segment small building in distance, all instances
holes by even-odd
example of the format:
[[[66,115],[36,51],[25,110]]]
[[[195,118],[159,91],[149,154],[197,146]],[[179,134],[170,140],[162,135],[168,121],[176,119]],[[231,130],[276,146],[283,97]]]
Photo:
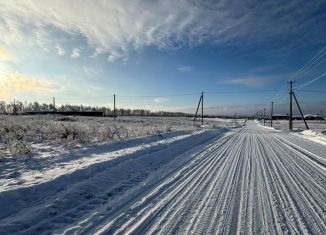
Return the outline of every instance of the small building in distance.
[[[308,120],[326,120],[322,117],[321,117],[318,115],[306,114],[308,115],[304,115],[305,119]],[[273,120],[289,120],[289,116],[287,115],[280,114],[276,114],[274,115],[273,116]],[[302,120],[302,117],[299,115],[295,115],[291,118],[293,118],[293,120]]]
[[[324,118],[319,116],[320,115],[306,114],[308,115],[304,115],[304,118],[307,120],[326,120]]]

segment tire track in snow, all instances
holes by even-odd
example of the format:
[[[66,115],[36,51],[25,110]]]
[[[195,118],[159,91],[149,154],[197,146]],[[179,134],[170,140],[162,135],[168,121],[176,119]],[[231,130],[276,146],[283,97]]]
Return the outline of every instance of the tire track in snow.
[[[326,225],[323,218],[325,215],[323,211],[325,207],[325,201],[323,204],[323,199],[326,195],[324,190],[320,186],[316,181],[316,177],[307,170],[310,166],[307,162],[307,156],[300,153],[293,155],[289,153],[287,145],[281,144],[279,146],[278,153],[283,153],[276,156],[274,161],[277,163],[279,179],[282,180],[284,185],[286,185],[286,191],[288,195],[289,201],[292,205],[293,210],[297,216],[291,218],[291,222],[295,222],[295,228],[303,228],[300,232],[317,234],[322,232]],[[319,178],[325,177],[322,172],[319,172]],[[313,167],[316,173],[319,171],[319,167]],[[310,223],[306,223],[305,219],[309,217]]]
[[[296,146],[284,140],[275,133],[268,131],[249,122],[247,126],[224,141],[217,143],[214,148],[201,155],[197,156],[197,160],[190,163],[160,185],[153,188],[152,192],[138,199],[125,211],[115,218],[102,230],[97,231],[107,234],[240,234],[274,234],[287,233],[326,234],[326,216],[325,212],[326,204],[326,175],[323,159]]]
[[[216,139],[224,135],[227,130],[223,129],[219,130],[209,130],[205,132],[185,138],[175,143],[170,143],[157,147],[146,150],[133,155],[127,155],[120,161],[111,164],[101,163],[95,166],[96,169],[87,169],[68,176],[59,181],[56,179],[52,181],[45,187],[42,185],[25,189],[19,189],[2,193],[0,199],[0,205],[6,206],[6,208],[13,207],[13,210],[7,212],[11,215],[1,218],[0,233],[5,234],[19,233],[24,234],[47,233],[55,230],[62,231],[63,227],[74,225],[76,227],[83,227],[93,218],[84,218],[85,216],[97,218],[95,215],[100,211],[104,213],[112,213],[117,207],[121,207],[120,201],[124,202],[127,200],[123,198],[125,191],[131,191],[131,194],[137,194],[137,190],[144,188],[142,182],[152,173],[161,167],[169,164],[169,162],[179,158],[183,162],[193,159],[189,155],[203,151],[204,147],[211,143]],[[126,196],[128,201],[132,200]],[[123,196],[121,201],[119,196]],[[76,224],[77,220],[81,224]],[[171,169],[176,170],[177,167]]]
[[[176,175],[181,176],[181,180],[176,177],[171,177],[173,184],[166,188],[164,184],[159,187],[166,190],[163,195],[162,190],[154,189],[154,193],[160,198],[163,198],[163,203],[157,203],[155,210],[162,210],[164,209],[169,212],[169,208],[173,208],[175,204],[169,205],[167,202],[166,198],[170,198],[169,203],[179,203],[180,199],[184,202],[188,201],[183,199],[185,199],[186,195],[190,195],[195,190],[197,185],[202,184],[203,176],[207,176],[208,169],[211,168],[218,159],[212,158],[213,152],[217,150],[214,149],[208,154],[205,152],[203,156],[199,156],[200,159],[193,162],[196,164],[191,164],[190,167],[186,165],[185,169],[181,169]],[[132,223],[136,221],[139,223],[136,219],[132,221],[128,221],[128,223],[121,227],[117,232],[121,232],[128,227],[132,227]],[[144,223],[147,224],[151,221],[150,213],[145,214],[147,221]],[[141,200],[147,203],[146,201],[151,201],[153,198],[146,197]],[[121,221],[113,227],[112,231],[114,231],[116,227],[120,227]],[[135,218],[131,213],[126,217],[131,217]],[[153,209],[149,207],[147,208],[150,212]],[[219,144],[217,144],[216,149],[219,149]],[[225,146],[221,151],[223,152],[226,148]],[[148,194],[151,196],[154,194],[152,192]],[[135,205],[130,208],[134,209]],[[190,186],[188,182],[192,182]],[[147,212],[143,208],[142,212],[143,211]],[[136,209],[138,215],[140,214]],[[180,196],[181,193],[184,196]],[[142,222],[145,222],[144,218]],[[187,179],[183,181],[182,179]],[[173,200],[177,200],[176,202]],[[196,178],[196,180],[193,179]]]

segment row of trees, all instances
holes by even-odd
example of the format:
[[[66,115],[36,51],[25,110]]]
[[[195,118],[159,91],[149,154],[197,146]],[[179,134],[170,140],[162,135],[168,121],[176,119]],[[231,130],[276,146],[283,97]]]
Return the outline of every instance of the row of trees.
[[[96,106],[96,107],[80,105],[73,105],[67,104],[55,107],[51,104],[41,103],[35,102],[31,103],[16,101],[9,103],[3,102],[5,101],[0,101],[0,114],[20,114],[34,112],[51,112],[55,111],[64,112],[70,111],[77,112],[90,112],[101,111],[106,116],[113,116],[114,114],[114,110],[106,107],[100,107]],[[115,110],[115,114],[118,116],[167,116],[171,117],[176,116],[180,117],[191,116],[191,115],[181,112],[154,111],[147,110],[143,109],[125,109],[121,108]]]

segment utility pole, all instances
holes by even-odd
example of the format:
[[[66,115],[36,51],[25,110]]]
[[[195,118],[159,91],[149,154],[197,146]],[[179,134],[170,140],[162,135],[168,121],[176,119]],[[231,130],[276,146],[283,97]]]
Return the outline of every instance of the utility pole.
[[[265,127],[266,117],[266,108],[264,108],[263,114],[264,118],[263,116],[264,121],[264,125]]]
[[[203,105],[204,99],[203,101],[204,97],[203,95],[204,93],[203,91],[201,96],[203,97],[201,98],[202,104],[202,117],[201,122],[202,120],[202,126],[203,124],[203,117],[204,119],[203,110]]]
[[[16,115],[16,102],[14,98],[13,110],[13,114]]]
[[[289,130],[292,131],[293,129],[292,113],[292,103],[293,87],[293,83],[294,83],[292,80],[288,82],[290,85],[289,97],[290,99],[289,115]]]
[[[270,121],[270,125],[272,128],[273,124],[273,106],[274,102],[272,100],[271,105],[271,114],[270,119],[271,117]]]
[[[233,124],[235,127],[237,115],[236,114],[235,112],[233,120]]]
[[[55,97],[53,97],[53,108],[54,120],[55,118],[56,111],[55,102]]]
[[[115,93],[114,96],[114,121],[116,118],[116,106]]]

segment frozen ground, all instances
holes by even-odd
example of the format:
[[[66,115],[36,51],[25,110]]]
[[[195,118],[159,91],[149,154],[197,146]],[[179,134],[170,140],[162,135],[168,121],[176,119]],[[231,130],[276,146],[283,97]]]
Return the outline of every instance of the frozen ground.
[[[326,135],[326,120],[318,120],[314,121],[314,120],[307,121],[307,122],[310,129],[321,133],[325,133]],[[288,120],[273,120],[273,126],[277,129],[284,130],[288,130],[288,125],[289,127]],[[305,126],[303,121],[301,120],[294,120],[293,123],[293,130],[296,131],[301,131],[305,130]],[[266,121],[266,125],[269,126],[271,122],[267,121]]]
[[[26,157],[44,153],[42,151],[55,151],[68,148],[83,147],[96,144],[110,143],[133,138],[172,132],[179,131],[189,132],[198,130],[199,124],[194,125],[192,118],[147,117],[118,117],[114,122],[113,118],[105,117],[74,117],[58,116],[54,120],[52,115],[38,116],[8,116],[0,115],[0,162],[3,158],[14,157]],[[228,126],[237,125],[245,120],[211,119],[206,119],[204,124],[219,126]]]
[[[258,126],[255,122],[248,121],[246,126],[234,128],[207,128],[190,133],[175,132],[159,136],[145,137],[102,146],[77,149],[64,153],[65,157],[56,156],[57,161],[33,169],[33,164],[18,162],[17,166],[9,161],[1,165],[0,222],[0,234],[156,234],[234,234],[238,233],[251,234],[326,234],[326,150],[325,146],[310,142],[286,132],[268,129]]]
[[[318,143],[326,146],[326,121],[322,120],[311,121],[311,120],[307,121],[308,125],[308,126],[310,130],[305,130],[305,125],[303,121],[301,120],[294,120],[293,123],[293,130],[291,134],[296,135],[302,138],[304,138],[310,141]],[[281,130],[288,131],[288,128],[289,124],[287,120],[274,120],[273,123],[273,127],[277,130]],[[270,122],[266,120],[265,124],[265,128],[269,128],[270,126]],[[260,124],[263,126],[264,122],[260,120]]]

